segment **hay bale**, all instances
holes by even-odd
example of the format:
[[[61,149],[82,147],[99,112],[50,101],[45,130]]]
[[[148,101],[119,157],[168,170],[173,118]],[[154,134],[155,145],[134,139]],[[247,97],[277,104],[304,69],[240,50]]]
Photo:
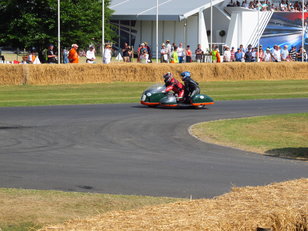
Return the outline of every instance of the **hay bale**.
[[[24,83],[24,73],[23,66],[21,65],[4,64],[0,64],[0,85],[19,85]]]
[[[106,83],[119,81],[124,82],[161,82],[163,73],[170,71],[177,75],[184,71],[190,71],[197,81],[227,81],[250,80],[291,80],[308,79],[308,67],[307,63],[293,62],[279,63],[222,63],[218,64],[202,63],[176,64],[161,64],[115,63],[106,65],[102,64],[54,64],[28,65],[22,68],[21,65],[0,65],[0,85],[16,85],[24,83],[35,85],[64,84]]]
[[[55,230],[141,230],[185,230],[220,231],[231,231],[235,230],[239,231],[256,230],[261,227],[265,227],[270,230],[277,231],[304,231],[308,229],[308,179],[300,179],[291,181],[279,183],[258,187],[249,187],[233,188],[231,192],[215,198],[181,202],[144,208],[136,210],[111,212],[86,219],[78,219],[69,221],[61,225],[57,225],[45,227],[40,231]]]

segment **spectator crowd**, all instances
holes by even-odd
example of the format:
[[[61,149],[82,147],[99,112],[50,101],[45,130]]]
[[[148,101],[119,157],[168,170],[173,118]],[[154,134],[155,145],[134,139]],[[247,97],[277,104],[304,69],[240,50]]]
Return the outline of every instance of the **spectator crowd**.
[[[174,43],[171,44],[169,40],[165,40],[167,41],[161,45],[160,51],[160,63],[189,63],[194,61],[199,63],[204,62],[220,63],[223,62],[270,62],[293,61],[307,61],[307,55],[306,50],[301,47],[297,48],[296,46],[288,47],[288,45],[268,47],[264,49],[262,45],[255,47],[248,45],[245,49],[243,45],[241,45],[236,49],[233,47],[223,46],[221,52],[218,46],[214,46],[211,51],[204,51],[199,43],[195,51],[191,51],[190,45],[187,45],[185,49],[182,42],[177,45]],[[138,49],[137,53],[139,62],[144,63],[150,63],[152,55],[150,47],[146,43],[142,43]]]
[[[281,2],[277,3],[269,3],[271,2],[267,0],[265,1],[256,1],[258,0],[251,1],[243,0],[241,3],[239,0],[235,1],[236,0],[231,0],[227,7],[242,7],[248,9],[254,9],[262,11],[272,11],[293,12],[299,12],[303,10],[305,11],[303,12],[307,12],[308,7],[308,3],[304,3],[304,9],[302,9],[302,2],[298,1],[291,1],[293,2],[286,0],[287,1],[282,0]]]
[[[159,51],[160,63],[188,63],[195,62],[199,63],[204,62],[220,63],[225,62],[265,62],[298,61],[308,61],[306,50],[300,46],[300,47],[284,45],[282,46],[275,45],[272,47],[263,48],[263,46],[255,47],[251,45],[245,46],[241,45],[236,49],[233,47],[231,48],[225,45],[219,50],[219,46],[213,46],[213,49],[204,51],[200,43],[195,50],[191,50],[190,45],[184,47],[182,42],[178,44],[174,43],[170,44],[170,40],[166,40],[166,42],[161,44]],[[147,42],[142,42],[135,53],[133,48],[126,43],[124,45],[121,49],[116,49],[109,44],[105,45],[103,56],[103,60],[105,64],[110,63],[115,53],[117,55],[115,59],[119,61],[132,62],[135,56],[137,62],[145,64],[152,62],[153,57],[151,48]],[[86,57],[86,63],[92,64],[96,62],[96,53],[94,45],[90,45],[87,51],[82,50],[78,52],[78,45],[73,43],[70,50],[64,49],[62,53],[61,62],[64,63],[79,63],[79,57]],[[58,63],[58,55],[54,50],[54,45],[50,44],[47,49],[38,54],[34,49],[27,55],[23,56],[21,62],[15,61],[12,63],[31,64],[47,63],[52,64]],[[6,63],[4,56],[0,54],[0,63]]]

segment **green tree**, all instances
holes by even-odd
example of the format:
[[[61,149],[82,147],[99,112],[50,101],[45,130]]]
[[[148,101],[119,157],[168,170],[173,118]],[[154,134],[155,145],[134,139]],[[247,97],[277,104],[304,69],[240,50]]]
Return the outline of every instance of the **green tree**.
[[[33,47],[41,50],[51,43],[57,44],[57,0],[0,0],[0,46],[11,46],[15,48],[29,49]],[[102,5],[102,0],[61,0],[61,47],[69,47],[72,43],[76,43],[81,47],[86,47],[90,44],[101,45]],[[108,7],[111,0],[105,0],[105,36],[106,40],[111,40],[116,36],[111,27],[109,20],[112,12]]]

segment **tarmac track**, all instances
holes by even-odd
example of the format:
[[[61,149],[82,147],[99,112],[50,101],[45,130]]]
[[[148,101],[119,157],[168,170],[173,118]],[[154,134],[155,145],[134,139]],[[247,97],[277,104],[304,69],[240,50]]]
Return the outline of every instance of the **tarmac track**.
[[[220,146],[204,143],[189,135],[188,130],[189,126],[198,122],[222,119],[263,115],[308,112],[308,99],[290,99],[286,100],[228,101],[218,102],[207,110],[183,109],[167,109],[149,108],[136,104],[121,104],[99,105],[32,107],[0,108],[0,187],[5,187],[95,192],[118,194],[128,194],[162,196],[199,198],[216,196],[229,191],[232,186],[262,185],[274,182],[304,177],[308,177],[308,166],[307,162],[283,159],[256,154]]]

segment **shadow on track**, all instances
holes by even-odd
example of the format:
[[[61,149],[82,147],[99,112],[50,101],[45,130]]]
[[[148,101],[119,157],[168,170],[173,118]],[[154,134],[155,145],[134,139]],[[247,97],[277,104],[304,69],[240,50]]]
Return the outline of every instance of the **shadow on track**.
[[[304,147],[294,148],[288,147],[286,148],[272,149],[265,152],[268,156],[284,158],[293,158],[291,159],[297,158],[303,160],[308,160],[308,147]]]
[[[150,107],[142,105],[135,105],[131,107],[134,108],[142,108],[151,110],[152,108],[152,110],[156,109],[157,111],[157,109],[162,110],[209,110],[209,108],[196,108],[193,106],[184,106],[180,107],[182,106],[176,107],[166,107],[160,106],[154,107]]]
[[[0,130],[11,130],[24,129],[31,128],[31,127],[17,126],[0,126]]]

